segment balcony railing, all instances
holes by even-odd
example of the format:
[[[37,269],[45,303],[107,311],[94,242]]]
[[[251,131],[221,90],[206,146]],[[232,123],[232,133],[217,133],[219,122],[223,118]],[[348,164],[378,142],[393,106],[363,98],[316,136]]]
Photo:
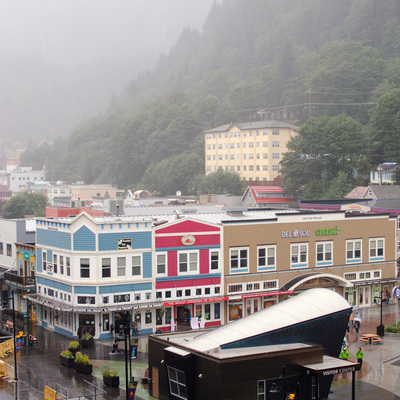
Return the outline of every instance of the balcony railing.
[[[20,276],[13,272],[8,271],[4,273],[4,283],[10,285],[23,289],[29,290],[31,289],[35,289],[36,284],[35,277],[30,277]]]

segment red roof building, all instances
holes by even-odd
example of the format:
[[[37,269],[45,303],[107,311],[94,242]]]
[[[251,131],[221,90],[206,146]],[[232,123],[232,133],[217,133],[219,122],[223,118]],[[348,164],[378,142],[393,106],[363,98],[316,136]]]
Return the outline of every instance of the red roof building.
[[[248,186],[242,198],[242,206],[249,208],[288,208],[290,203],[295,203],[297,200],[293,195],[289,194],[285,194],[283,188],[279,186]]]

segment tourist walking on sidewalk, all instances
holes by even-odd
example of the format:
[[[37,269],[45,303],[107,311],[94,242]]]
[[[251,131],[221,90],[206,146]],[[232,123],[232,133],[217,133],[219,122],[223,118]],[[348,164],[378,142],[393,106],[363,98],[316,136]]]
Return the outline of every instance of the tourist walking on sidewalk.
[[[357,353],[356,351],[356,356],[357,360],[360,365],[360,369],[362,367],[364,354],[361,347],[359,347]]]

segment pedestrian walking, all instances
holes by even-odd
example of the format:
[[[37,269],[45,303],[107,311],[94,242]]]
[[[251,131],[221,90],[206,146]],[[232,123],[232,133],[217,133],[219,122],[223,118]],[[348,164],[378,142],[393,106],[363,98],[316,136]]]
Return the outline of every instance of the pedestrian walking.
[[[349,360],[350,358],[350,356],[349,351],[348,351],[346,346],[345,345],[342,349],[341,354],[340,352],[339,358],[345,360]]]
[[[356,353],[356,357],[359,364],[360,364],[360,368],[362,367],[364,354],[361,347],[359,347]]]

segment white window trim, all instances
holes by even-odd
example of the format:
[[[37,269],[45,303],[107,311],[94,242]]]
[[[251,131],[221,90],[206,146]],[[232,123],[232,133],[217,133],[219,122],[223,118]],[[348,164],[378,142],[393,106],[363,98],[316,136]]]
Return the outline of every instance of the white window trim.
[[[369,241],[369,260],[370,262],[377,261],[384,261],[385,257],[385,238],[383,237],[379,237],[375,238],[370,238]],[[379,241],[383,241],[383,248],[382,246],[383,254],[381,255],[377,255],[378,249],[378,243]],[[375,248],[376,254],[375,256],[371,256],[371,243],[372,243],[375,242]]]
[[[277,256],[276,249],[276,245],[264,245],[260,246],[257,246],[257,263],[258,271],[263,271],[276,270],[276,254]],[[260,266],[260,261],[259,250],[261,249],[265,249],[265,253],[266,265],[262,266]],[[268,264],[268,249],[273,249],[274,251],[274,263],[271,265]]]
[[[290,246],[290,268],[294,269],[307,268],[308,268],[309,248],[308,243],[292,243]],[[304,262],[301,261],[301,252],[300,250],[302,246],[306,246],[306,261]],[[299,261],[297,262],[293,262],[292,257],[293,259],[293,250],[294,248],[298,248],[298,255]]]
[[[362,239],[348,239],[350,240],[346,240],[346,249],[345,247],[346,255],[346,264],[361,263],[362,261]],[[358,258],[348,258],[347,255],[347,247],[348,243],[353,243],[353,257],[354,255],[354,244],[359,242],[361,244],[360,249],[360,257]]]
[[[178,251],[177,256],[177,267],[178,275],[190,275],[199,273],[199,251],[197,250],[193,250],[191,251]],[[187,256],[187,269],[189,270],[181,272],[180,269],[180,256],[184,254],[188,255]],[[196,259],[197,257],[196,264],[196,271],[190,270],[190,255],[192,254],[196,254]]]
[[[156,272],[155,270],[156,276],[167,276],[168,262],[168,253],[166,252],[156,252],[155,257],[155,262]],[[158,261],[157,257],[158,255],[162,255],[165,256],[165,272],[163,273],[158,273]]]
[[[248,246],[244,246],[242,247],[233,247],[229,249],[229,266],[230,272],[231,274],[248,272],[250,263],[249,256],[249,248]],[[241,267],[240,264],[240,256],[238,258],[238,267],[236,268],[232,268],[232,252],[234,251],[238,251],[240,255],[241,250],[246,250],[247,252],[247,263],[246,267]]]
[[[215,271],[219,271],[220,269],[221,260],[220,255],[220,250],[216,249],[210,249],[209,252],[209,270],[210,272]],[[211,268],[212,264],[212,259],[211,257],[212,253],[217,253],[218,257],[218,267],[215,269],[213,269]]]
[[[131,264],[131,268],[130,272],[132,277],[135,278],[142,278],[143,274],[143,254],[141,253],[135,253],[130,255]],[[140,259],[140,274],[133,274],[133,265],[132,258],[135,257],[139,257]]]
[[[186,379],[185,375],[183,371],[173,367],[169,366],[168,367],[168,382],[170,389],[170,393],[175,397],[185,400],[187,400],[187,396],[182,395],[180,391],[176,392],[171,384],[171,382],[175,383],[176,387],[179,388],[186,388],[183,390],[187,393],[188,391],[185,379],[185,382],[181,382],[177,379],[172,379],[172,371],[177,375],[178,375],[178,371],[183,374],[184,378]]]
[[[315,243],[315,260],[316,266],[320,267],[321,266],[328,266],[333,265],[333,241],[320,241]],[[317,246],[319,245],[323,245],[324,249],[323,251],[323,255],[324,259],[322,261],[318,261],[317,256],[318,258]],[[331,260],[326,260],[326,246],[327,244],[331,244]]]

